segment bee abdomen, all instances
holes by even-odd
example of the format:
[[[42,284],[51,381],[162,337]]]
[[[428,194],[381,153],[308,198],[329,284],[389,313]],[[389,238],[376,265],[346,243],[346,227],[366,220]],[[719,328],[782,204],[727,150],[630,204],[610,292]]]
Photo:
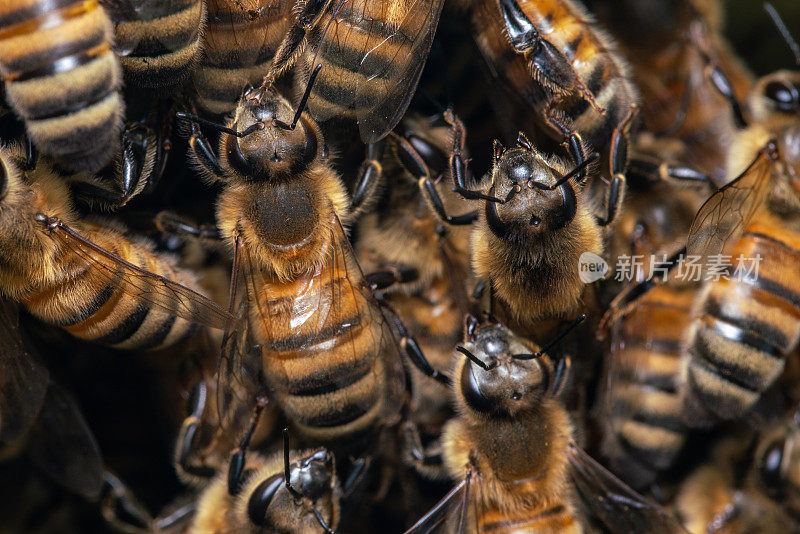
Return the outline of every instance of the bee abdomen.
[[[123,276],[131,276],[118,268],[110,279],[97,273],[98,267],[83,269],[58,284],[29,294],[24,300],[30,312],[44,321],[61,327],[78,338],[122,349],[154,349],[170,346],[184,339],[194,331],[193,325],[160,307],[153,307],[153,300],[158,298],[154,291],[139,291],[135,294],[119,283]],[[162,259],[145,250],[130,246],[115,247],[106,241],[105,247],[125,260],[168,278],[174,279],[180,274]],[[137,281],[138,287],[144,287],[149,282]]]
[[[6,81],[6,90],[9,103],[25,121],[29,135],[43,153],[59,158],[61,165],[69,171],[96,171],[108,162],[112,154],[121,122],[123,104],[118,91],[121,85],[120,66],[111,48],[112,36],[111,22],[96,1],[56,1],[56,6],[31,0],[14,0],[0,5],[0,68]]]
[[[182,0],[163,7],[155,5],[145,7],[154,11],[149,19],[137,18],[127,19],[122,16],[116,20],[116,46],[120,53],[120,62],[131,81],[138,86],[152,88],[174,88],[186,77],[200,50],[201,32],[205,17],[205,3],[201,0]]]
[[[288,16],[279,2],[274,8],[268,7],[254,19],[249,13],[236,9],[225,11],[215,11],[209,10],[201,60],[193,75],[198,105],[211,114],[217,115],[231,112],[236,106],[245,88],[260,83],[277,48],[288,27]]]
[[[521,532],[554,533],[571,532],[580,532],[580,529],[568,507],[562,503],[540,511],[533,511],[525,507],[516,514],[505,512],[489,512],[480,517],[478,531],[495,534],[511,534]]]

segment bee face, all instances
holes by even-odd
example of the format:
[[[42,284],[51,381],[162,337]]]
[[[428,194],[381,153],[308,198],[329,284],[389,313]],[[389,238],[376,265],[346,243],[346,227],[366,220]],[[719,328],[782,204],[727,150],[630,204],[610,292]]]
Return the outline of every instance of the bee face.
[[[258,526],[281,525],[292,515],[297,520],[312,523],[316,520],[308,514],[304,501],[308,501],[311,505],[331,493],[333,478],[333,456],[329,451],[321,450],[292,464],[290,468],[290,477],[291,485],[300,495],[299,501],[287,490],[284,474],[276,474],[262,481],[250,495],[247,505],[247,512],[250,522]],[[295,514],[287,514],[287,510],[294,510]]]
[[[497,234],[512,228],[517,232],[529,237],[566,227],[574,218],[576,213],[576,196],[571,183],[565,183],[554,189],[548,189],[560,179],[559,174],[551,168],[546,160],[528,148],[514,148],[505,151],[496,161],[494,172],[494,195],[500,198],[507,198],[511,193],[512,199],[501,206],[487,205],[487,220],[491,229]]]
[[[241,138],[227,134],[224,149],[229,162],[233,168],[250,181],[278,181],[284,177],[302,172],[316,156],[318,147],[315,132],[308,129],[306,121],[300,120],[294,128],[287,126],[292,123],[295,111],[286,99],[272,90],[260,93],[251,93],[245,96],[237,111],[233,128],[240,132],[251,132]]]
[[[490,369],[483,369],[468,359],[461,370],[460,389],[469,408],[482,413],[510,416],[539,404],[547,390],[546,375],[538,359],[522,359],[514,356],[532,353],[530,349],[515,339],[506,328],[499,325],[490,325],[476,330],[473,341],[464,344],[466,348],[484,362]]]

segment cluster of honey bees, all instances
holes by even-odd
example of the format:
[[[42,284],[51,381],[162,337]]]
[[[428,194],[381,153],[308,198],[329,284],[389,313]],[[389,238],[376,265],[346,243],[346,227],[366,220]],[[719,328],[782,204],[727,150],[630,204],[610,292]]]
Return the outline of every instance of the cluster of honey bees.
[[[778,9],[765,3],[762,15],[775,31],[763,37],[784,45],[786,68],[757,79],[722,35],[723,6],[715,0],[490,0],[3,0],[0,4],[0,423],[0,532],[257,533],[800,532],[800,205],[800,49]]]

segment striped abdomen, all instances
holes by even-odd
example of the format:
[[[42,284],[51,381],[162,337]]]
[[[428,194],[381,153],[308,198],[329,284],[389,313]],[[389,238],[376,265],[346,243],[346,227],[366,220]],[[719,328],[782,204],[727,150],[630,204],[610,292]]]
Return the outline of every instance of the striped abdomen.
[[[636,487],[644,487],[653,482],[658,471],[668,468],[682,448],[687,430],[682,422],[682,413],[678,390],[678,382],[683,339],[691,320],[691,308],[695,292],[693,288],[681,289],[659,285],[643,296],[635,309],[622,325],[614,364],[616,376],[612,387],[611,428],[614,435],[609,438],[617,445],[607,452],[614,471]]]
[[[235,109],[245,89],[249,86],[258,86],[266,73],[277,48],[289,27],[289,17],[291,6],[285,1],[256,0],[250,10],[243,9],[239,3],[218,0],[209,4],[202,56],[198,66],[193,75],[197,103],[200,108],[213,115],[227,114]]]
[[[347,276],[354,269],[329,263],[320,273],[285,283],[271,281],[258,288],[250,311],[251,329],[254,338],[261,346],[263,369],[269,390],[298,431],[306,438],[317,443],[331,443],[363,434],[378,425],[385,411],[388,387],[386,352],[390,339],[380,314]]]
[[[423,65],[428,52],[423,39],[415,39],[428,30],[427,22],[434,0],[419,0],[412,5],[406,0],[387,2],[371,0],[355,0],[336,3],[308,33],[309,51],[301,58],[308,73],[318,64],[323,65],[308,103],[311,114],[320,121],[331,119],[358,120],[367,110],[377,107],[394,87],[401,86],[404,80],[420,72],[412,67]],[[403,102],[398,100],[398,108]]]
[[[138,0],[135,10],[126,11],[114,9],[108,9],[115,23],[116,48],[127,78],[136,86],[151,88],[176,88],[185,78],[199,54],[202,29],[205,17],[205,5],[203,0]]]
[[[734,267],[739,254],[748,259],[760,256],[757,275],[709,282],[701,305],[697,310],[682,384],[687,421],[707,421],[716,417],[728,419],[740,416],[752,407],[759,397],[782,374],[786,355],[797,347],[800,331],[800,234],[791,230],[779,219],[762,212],[747,228],[732,252]]]
[[[70,171],[97,170],[108,162],[118,141],[117,134],[121,125],[123,105],[119,90],[121,83],[120,66],[112,49],[113,29],[109,19],[96,0],[4,0],[0,5],[0,70],[5,78],[7,99],[17,114],[25,120],[28,133],[41,152],[58,158],[61,166]]]
[[[59,258],[60,267],[70,274],[55,285],[31,291],[21,299],[28,311],[43,321],[60,327],[78,338],[122,349],[156,349],[168,347],[186,338],[195,329],[191,323],[151,304],[152,300],[171,306],[154,289],[137,296],[123,290],[117,280],[131,275],[115,264],[116,269],[108,276],[99,274],[98,267],[88,264],[69,250],[63,250]],[[90,224],[83,224],[76,228],[83,236],[123,259],[150,272],[192,287],[196,287],[192,275],[180,270],[170,261],[156,254],[141,244],[133,242],[122,235]],[[145,279],[136,279],[138,287],[148,287]]]
[[[557,503],[543,510],[524,508],[517,510],[516,513],[503,510],[492,509],[483,511],[478,518],[478,531],[482,534],[514,534],[524,532],[549,533],[578,533],[582,531],[579,524],[575,520],[570,510],[570,506],[565,503]]]
[[[555,107],[584,138],[591,146],[600,149],[608,144],[612,130],[621,123],[637,99],[637,91],[628,77],[628,67],[616,53],[612,41],[600,31],[585,9],[568,0],[552,0],[545,2],[530,0],[517,0],[518,6],[544,39],[556,48],[566,59],[578,80],[578,85],[571,88],[554,86],[545,75],[550,71],[555,71],[556,65],[550,68],[547,62],[534,66],[530,56],[515,51],[504,34],[505,23],[495,2],[477,2],[473,10],[478,41],[484,55],[500,78],[512,92],[518,94],[541,115],[547,110],[555,94],[562,93],[561,100]],[[602,115],[590,102],[593,98],[597,106],[606,110]]]

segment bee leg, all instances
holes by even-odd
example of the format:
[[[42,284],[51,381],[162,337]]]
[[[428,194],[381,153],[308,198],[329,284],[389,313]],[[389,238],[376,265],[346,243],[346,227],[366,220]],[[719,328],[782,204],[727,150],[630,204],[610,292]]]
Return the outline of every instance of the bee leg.
[[[29,136],[25,136],[26,148],[26,157],[24,165],[23,170],[29,171],[34,169],[38,161],[38,151]]]
[[[227,482],[228,492],[231,496],[235,496],[240,492],[242,479],[245,471],[246,459],[246,451],[249,446],[252,436],[255,431],[264,408],[268,405],[266,398],[259,398],[255,407],[250,425],[239,445],[231,457],[228,471]]]
[[[320,16],[331,4],[333,0],[298,0],[292,12],[297,14],[296,21],[285,35],[274,55],[270,68],[264,81],[264,86],[270,85],[284,72],[293,65],[296,59],[298,48],[305,38],[306,34],[314,25]]]
[[[380,141],[376,143],[371,143],[367,145],[367,155],[359,170],[357,184],[353,193],[350,205],[349,214],[350,218],[357,218],[366,207],[370,204],[372,199],[374,198],[383,175],[382,170],[381,160],[385,151],[385,141]]]
[[[720,95],[725,98],[729,102],[737,128],[742,129],[746,128],[748,124],[743,114],[741,106],[736,96],[731,83],[729,79],[719,67],[713,63],[710,57],[702,51],[701,54],[706,64],[706,75]]]
[[[620,209],[624,195],[625,183],[625,174],[628,164],[628,152],[630,127],[638,110],[638,106],[634,104],[630,108],[625,118],[614,130],[612,136],[609,156],[611,175],[612,176],[606,203],[607,209],[605,217],[595,217],[599,226],[606,226],[615,220],[616,216]]]
[[[201,418],[205,410],[208,392],[205,382],[201,380],[193,388],[187,406],[187,415],[181,426],[176,444],[174,463],[177,470],[193,478],[209,479],[216,475],[216,469],[208,465],[190,463],[194,452],[200,429]]]
[[[441,444],[437,441],[432,444],[428,447],[423,446],[418,427],[412,421],[407,421],[403,426],[403,447],[406,452],[406,460],[419,472],[429,471],[432,469],[443,468],[443,459],[442,455]]]
[[[382,296],[375,294],[376,299],[383,309],[384,309],[392,316],[400,338],[400,345],[407,357],[419,371],[446,386],[450,386],[451,380],[448,376],[433,368],[433,367],[424,355],[422,350],[415,338],[410,335],[403,321],[399,315]]]
[[[364,480],[371,464],[371,457],[360,457],[353,461],[341,488],[342,494],[342,499],[345,500],[350,497],[355,489],[359,487]]]
[[[696,169],[686,166],[677,166],[643,154],[633,156],[630,160],[627,173],[628,176],[640,178],[644,182],[656,183],[660,181],[673,182],[677,185],[703,184],[714,186],[710,176]]]
[[[192,159],[195,161],[212,177],[219,180],[226,180],[227,178],[210,144],[203,134],[198,124],[191,122],[191,133],[189,141],[189,149]]]
[[[450,154],[448,161],[449,169],[453,182],[454,186],[452,190],[466,199],[473,200],[485,200],[503,203],[503,200],[495,197],[483,194],[479,191],[468,189],[466,183],[466,179],[468,172],[467,167],[467,163],[464,157],[466,132],[464,125],[451,109],[447,109],[444,113],[444,120],[450,125],[452,133],[452,142]],[[410,150],[413,150],[416,157],[422,160],[417,151],[408,143]],[[414,176],[420,176],[411,171]]]
[[[419,278],[418,270],[411,268],[389,266],[387,269],[366,274],[364,278],[368,285],[373,291],[377,291],[385,289],[397,284],[409,283],[415,281]]]
[[[128,487],[117,477],[107,471],[103,474],[104,484],[100,498],[100,506],[102,515],[107,522],[119,530],[125,532],[151,532],[153,520],[151,516],[138,501]]]
[[[149,127],[140,123],[127,123],[122,135],[122,156],[118,179],[121,187],[121,204],[125,203],[142,190],[146,186],[153,169],[157,145],[154,133]]]
[[[171,212],[165,210],[158,213],[154,220],[155,225],[159,232],[176,235],[185,238],[192,238],[208,240],[221,241],[223,238],[219,230],[216,226],[208,225],[198,225]]]

